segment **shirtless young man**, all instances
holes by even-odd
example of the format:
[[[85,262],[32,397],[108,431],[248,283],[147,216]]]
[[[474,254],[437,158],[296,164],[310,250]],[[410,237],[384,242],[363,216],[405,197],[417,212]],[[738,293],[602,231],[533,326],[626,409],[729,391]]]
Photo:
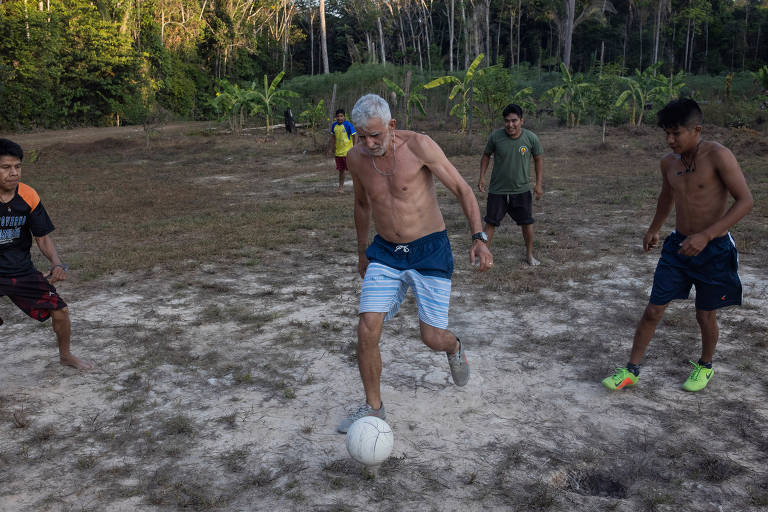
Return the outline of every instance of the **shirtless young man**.
[[[91,369],[92,365],[77,358],[70,351],[70,338],[71,326],[66,303],[58,295],[52,283],[65,279],[67,267],[60,259],[49,233],[53,231],[54,227],[35,190],[20,182],[23,151],[19,145],[7,139],[0,139],[0,296],[5,295],[18,307],[29,316],[41,322],[51,317],[58,344],[60,363],[82,370]],[[51,263],[51,271],[44,275],[33,267],[30,251],[33,237],[41,252]]]
[[[692,285],[696,285],[696,316],[702,335],[702,352],[690,375],[683,385],[685,391],[699,391],[707,385],[713,375],[712,360],[719,333],[715,310],[721,307],[741,304],[742,288],[737,271],[738,255],[729,229],[747,214],[753,206],[753,200],[740,167],[731,151],[718,143],[701,139],[703,113],[691,98],[671,101],[658,114],[658,125],[665,130],[667,143],[673,151],[661,159],[662,186],[653,220],[643,239],[643,247],[646,252],[658,245],[659,232],[674,205],[676,228],[665,240],[655,274],[650,300],[637,327],[628,364],[601,382],[606,388],[614,390],[632,386],[638,382],[641,359],[669,302],[676,299],[687,299]],[[735,200],[729,208],[729,193]]]
[[[457,198],[469,222],[473,242],[469,253],[471,265],[478,261],[480,271],[488,270],[493,265],[492,256],[486,245],[478,203],[471,188],[430,137],[410,131],[396,130],[386,100],[370,93],[358,100],[351,115],[361,143],[348,152],[347,158],[353,180],[354,198],[354,217],[358,243],[358,271],[364,279],[361,293],[358,330],[358,365],[367,401],[338,425],[338,431],[344,433],[354,421],[364,416],[386,417],[379,389],[382,364],[379,346],[384,321],[396,314],[409,286],[413,288],[417,303],[422,341],[433,350],[446,352],[454,384],[464,386],[469,378],[469,367],[462,343],[447,327],[453,258],[442,215],[437,202],[434,177],[441,181]],[[377,233],[372,244],[368,246],[371,215]]]

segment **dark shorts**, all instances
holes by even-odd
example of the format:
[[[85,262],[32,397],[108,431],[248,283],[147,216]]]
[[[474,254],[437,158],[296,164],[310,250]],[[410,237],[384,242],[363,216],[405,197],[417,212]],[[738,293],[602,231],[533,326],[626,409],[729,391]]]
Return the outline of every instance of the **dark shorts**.
[[[397,270],[415,270],[423,275],[450,279],[454,268],[453,257],[447,231],[439,231],[407,243],[399,244],[386,241],[378,235],[375,236],[373,242],[366,251],[366,256],[370,262],[377,262]]]
[[[512,219],[519,225],[526,225],[535,223],[532,214],[532,191],[519,194],[507,194],[507,195],[488,193],[486,213],[484,220],[488,225],[499,226],[505,215],[509,214]]]
[[[68,306],[57,294],[56,290],[40,272],[36,271],[35,273],[17,277],[0,277],[0,296],[5,295],[20,309],[32,318],[42,322],[49,318],[52,310],[58,310]]]
[[[336,156],[335,159],[336,165],[336,169],[339,171],[347,170],[346,157],[340,157]]]
[[[687,299],[692,285],[696,285],[696,309],[711,311],[721,307],[742,304],[742,287],[738,274],[738,253],[730,234],[714,239],[696,256],[684,256],[678,253],[681,243],[686,237],[674,231],[665,239],[659,261],[655,273],[650,303],[656,305],[665,305],[674,299]]]

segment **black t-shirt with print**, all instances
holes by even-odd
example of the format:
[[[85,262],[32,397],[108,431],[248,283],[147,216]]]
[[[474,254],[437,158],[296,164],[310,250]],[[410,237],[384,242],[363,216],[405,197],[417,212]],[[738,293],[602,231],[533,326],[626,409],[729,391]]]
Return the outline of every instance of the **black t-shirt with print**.
[[[53,224],[34,189],[20,182],[13,198],[7,203],[0,202],[0,275],[7,277],[16,277],[30,274],[36,270],[32,262],[30,251],[32,243],[32,237],[41,237],[51,233],[54,229]]]

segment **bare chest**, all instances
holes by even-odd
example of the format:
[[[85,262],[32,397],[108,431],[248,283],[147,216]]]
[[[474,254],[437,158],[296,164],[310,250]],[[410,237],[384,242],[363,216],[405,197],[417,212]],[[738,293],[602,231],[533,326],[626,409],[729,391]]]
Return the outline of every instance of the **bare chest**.
[[[382,165],[371,160],[365,163],[361,178],[370,198],[374,202],[390,198],[406,200],[411,197],[421,194],[433,187],[432,173],[419,162],[404,158],[397,160],[394,166],[389,162]]]
[[[705,161],[701,162],[697,162],[693,165],[685,166],[681,161],[674,161],[669,166],[666,172],[667,179],[670,184],[673,191],[677,196],[696,197],[712,195],[724,190],[724,185],[714,167],[709,163]]]

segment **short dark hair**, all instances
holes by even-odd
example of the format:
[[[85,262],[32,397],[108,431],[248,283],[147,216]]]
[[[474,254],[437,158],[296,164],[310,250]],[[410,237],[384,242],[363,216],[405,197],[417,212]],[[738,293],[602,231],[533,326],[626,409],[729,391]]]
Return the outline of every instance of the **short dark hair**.
[[[671,101],[657,113],[657,125],[664,129],[684,126],[689,127],[702,124],[703,120],[703,114],[697,102],[689,98],[684,98]]]
[[[345,114],[345,110],[341,108],[340,108],[338,109],[337,109],[334,115],[335,116],[337,116],[339,114],[347,115]]]
[[[0,157],[8,155],[18,158],[19,160],[23,160],[23,151],[20,145],[8,139],[0,138]]]
[[[513,113],[517,115],[518,117],[523,118],[523,112],[522,108],[518,105],[514,104],[508,104],[504,109],[502,114],[504,118],[505,117],[510,114]]]

